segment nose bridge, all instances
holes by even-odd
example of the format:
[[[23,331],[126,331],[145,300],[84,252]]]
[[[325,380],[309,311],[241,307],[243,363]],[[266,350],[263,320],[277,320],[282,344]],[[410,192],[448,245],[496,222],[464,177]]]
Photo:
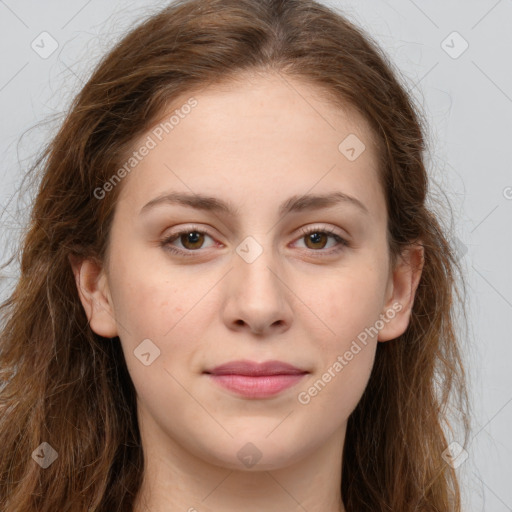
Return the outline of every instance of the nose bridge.
[[[271,233],[258,236],[258,239],[251,235],[247,236],[236,248],[236,255],[234,264],[235,268],[235,274],[234,279],[238,278],[240,283],[251,289],[243,290],[244,294],[250,296],[256,296],[260,293],[264,293],[268,301],[280,292],[280,286],[275,274],[279,265],[272,243]]]
[[[287,289],[283,284],[279,275],[283,270],[273,248],[271,232],[260,236],[247,236],[236,248],[236,253],[234,257],[233,270],[230,274],[230,291],[224,318],[231,326],[245,324],[252,330],[262,332],[274,325],[289,325],[291,318],[291,308],[288,300]]]

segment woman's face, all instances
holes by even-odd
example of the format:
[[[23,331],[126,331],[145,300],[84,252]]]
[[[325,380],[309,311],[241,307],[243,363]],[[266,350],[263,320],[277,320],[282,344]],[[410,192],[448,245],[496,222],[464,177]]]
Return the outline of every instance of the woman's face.
[[[369,128],[358,115],[335,108],[319,96],[316,89],[297,81],[276,75],[248,78],[246,82],[208,89],[183,99],[162,121],[138,140],[123,180],[110,234],[108,265],[91,291],[92,303],[83,299],[93,330],[103,336],[119,335],[130,374],[136,389],[142,436],[159,455],[183,450],[208,462],[231,468],[282,468],[328,445],[340,455],[347,419],[358,402],[369,379],[377,342],[392,339],[405,331],[415,286],[411,273],[391,270],[386,235],[387,216],[384,195],[378,180],[377,157]],[[258,363],[276,360],[294,366],[299,373],[272,375],[268,368],[258,377],[235,364],[228,376],[214,368],[240,360]]]

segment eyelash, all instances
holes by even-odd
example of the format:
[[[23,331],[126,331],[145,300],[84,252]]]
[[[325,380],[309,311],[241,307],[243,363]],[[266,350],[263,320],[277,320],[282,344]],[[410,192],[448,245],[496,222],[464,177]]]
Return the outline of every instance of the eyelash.
[[[320,254],[315,254],[315,257],[327,257],[337,253],[350,246],[349,242],[335,233],[335,230],[327,228],[312,227],[310,228],[302,228],[300,232],[301,236],[297,240],[314,233],[326,234],[331,237],[332,237],[338,242],[338,246],[333,250],[328,250],[318,249],[320,250],[309,249],[309,251]],[[175,233],[167,237],[160,242],[161,247],[176,255],[188,257],[201,250],[188,250],[178,249],[170,244],[181,237],[182,235],[190,233],[196,233],[205,234],[213,238],[208,232],[193,225],[188,228]]]

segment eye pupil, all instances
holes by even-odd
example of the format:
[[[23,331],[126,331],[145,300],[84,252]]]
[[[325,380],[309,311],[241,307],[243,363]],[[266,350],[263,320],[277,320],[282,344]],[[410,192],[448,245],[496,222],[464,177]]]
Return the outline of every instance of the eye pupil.
[[[190,232],[185,234],[181,236],[181,241],[185,247],[190,248],[190,247],[187,247],[187,244],[191,244],[193,245],[197,244],[201,245],[202,239],[203,235],[200,233],[196,231],[192,232]],[[196,247],[191,247],[193,248],[198,248]]]
[[[325,237],[325,234],[321,232],[315,232],[313,233],[312,233],[307,236],[308,242],[312,242],[313,244],[317,244],[321,242],[322,237],[326,238]],[[324,244],[319,248],[322,248],[325,246],[325,242]],[[318,248],[319,247],[312,247],[314,248]]]

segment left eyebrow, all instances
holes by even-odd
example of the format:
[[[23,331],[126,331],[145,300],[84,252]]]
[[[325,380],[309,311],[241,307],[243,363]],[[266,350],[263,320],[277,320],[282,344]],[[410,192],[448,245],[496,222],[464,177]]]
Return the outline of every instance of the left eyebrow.
[[[316,195],[292,196],[281,204],[279,208],[279,215],[283,216],[288,213],[317,210],[334,206],[341,204],[353,205],[362,213],[369,215],[369,210],[359,199],[341,192],[328,193],[330,194]],[[229,203],[219,198],[198,194],[181,193],[173,192],[155,198],[142,207],[140,214],[144,213],[158,205],[169,204],[178,204],[206,211],[212,211],[226,214],[232,216],[236,216],[239,210]]]
[[[353,205],[363,213],[369,215],[369,211],[365,205],[358,199],[354,197],[341,192],[335,192],[330,194],[316,195],[292,196],[279,207],[279,214],[282,215],[293,212],[298,212],[308,210],[316,210],[330,207],[342,204]]]

